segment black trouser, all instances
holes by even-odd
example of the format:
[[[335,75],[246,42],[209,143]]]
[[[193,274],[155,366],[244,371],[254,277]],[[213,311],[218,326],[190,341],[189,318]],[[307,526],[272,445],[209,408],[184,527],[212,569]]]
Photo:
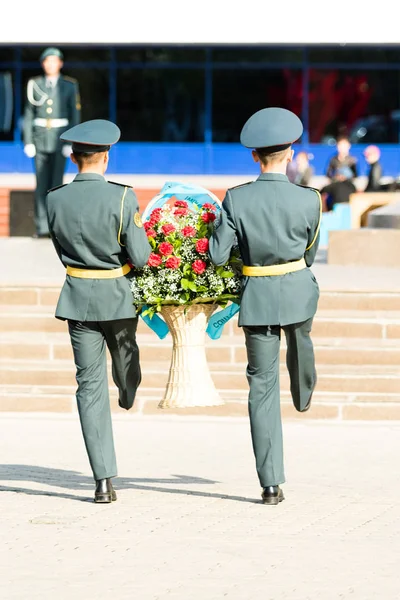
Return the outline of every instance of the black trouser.
[[[60,149],[55,152],[51,153],[37,151],[35,158],[36,181],[35,202],[35,206],[34,215],[37,234],[42,235],[48,234],[49,230],[46,207],[46,196],[49,189],[62,185],[63,181],[63,176],[65,168],[66,159],[62,154]]]

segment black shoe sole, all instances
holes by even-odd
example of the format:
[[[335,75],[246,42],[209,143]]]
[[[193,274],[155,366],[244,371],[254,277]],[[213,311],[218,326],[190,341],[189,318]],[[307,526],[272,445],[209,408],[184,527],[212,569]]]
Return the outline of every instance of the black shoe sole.
[[[110,493],[106,493],[102,494],[95,494],[94,502],[97,503],[111,503],[112,501],[112,494]]]
[[[263,498],[262,501],[264,505],[277,505],[285,499],[284,495],[278,495],[280,496],[265,498]]]

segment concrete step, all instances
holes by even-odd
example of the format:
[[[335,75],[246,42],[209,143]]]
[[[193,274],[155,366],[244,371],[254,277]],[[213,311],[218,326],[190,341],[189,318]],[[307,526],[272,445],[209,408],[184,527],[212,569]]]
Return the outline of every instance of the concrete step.
[[[319,310],[313,324],[313,337],[357,338],[400,339],[400,311],[330,311]],[[67,323],[54,318],[54,313],[46,306],[16,306],[2,305],[0,309],[0,333],[7,332],[67,332]],[[238,335],[241,330],[237,325],[237,319],[232,319],[224,328],[223,336]],[[138,332],[146,334],[150,331],[145,323],[139,318]]]
[[[355,394],[374,393],[382,394],[391,393],[400,394],[400,366],[370,366],[320,365],[318,369],[318,391],[322,392]],[[75,386],[74,368],[70,361],[66,360],[40,361],[0,360],[0,385],[60,386]],[[227,365],[227,364],[212,363],[209,368],[217,389],[222,390],[243,391],[248,389],[244,364]],[[169,365],[169,361],[155,362],[142,361],[142,368],[143,378],[141,388],[146,389],[163,389],[167,384]],[[289,379],[286,369],[282,366],[281,373],[281,391],[289,391]]]
[[[392,293],[388,292],[364,291],[360,292],[336,291],[328,291],[322,290],[319,305],[321,310],[395,310],[400,311],[400,294],[398,291]],[[37,305],[48,306],[53,309],[57,302],[60,290],[60,287],[48,285],[40,285],[36,286],[24,285],[8,285],[4,283],[0,285],[0,304],[5,305]]]
[[[317,365],[332,364],[355,365],[400,365],[400,339],[322,338],[315,336],[314,343]],[[6,332],[0,334],[0,359],[49,360],[73,360],[69,336],[66,332],[41,333],[41,332]],[[238,335],[223,336],[218,340],[211,340],[206,337],[206,352],[208,361],[233,365],[237,363],[246,363],[247,359],[243,333],[238,329]],[[169,361],[171,357],[172,342],[170,336],[163,340],[158,340],[153,333],[139,333],[138,340],[142,360],[147,362],[156,361]],[[285,336],[283,336],[281,344],[281,361],[285,362],[286,352]]]
[[[375,393],[363,394],[330,393],[316,391],[313,397],[313,401],[311,411],[301,414],[294,409],[289,392],[285,391],[281,393],[281,411],[284,420],[288,419],[373,420],[400,420],[400,394],[379,394]],[[0,385],[0,412],[61,412],[76,413],[75,387],[67,386]],[[159,410],[158,405],[163,395],[163,390],[158,388],[149,389],[140,388],[132,412],[140,414],[226,416],[247,416],[247,391],[222,391],[221,396],[224,401],[224,405],[216,407],[200,407],[188,409],[171,409]],[[115,388],[110,388],[111,409],[115,413],[126,414],[124,410],[120,409],[117,402],[117,393]]]

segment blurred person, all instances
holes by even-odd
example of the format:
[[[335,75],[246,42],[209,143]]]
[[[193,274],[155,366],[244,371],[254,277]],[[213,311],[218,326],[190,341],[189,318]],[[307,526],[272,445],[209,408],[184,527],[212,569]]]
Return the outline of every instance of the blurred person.
[[[357,167],[357,162],[356,158],[350,155],[350,151],[351,145],[347,137],[342,137],[337,139],[337,154],[330,159],[326,174],[332,181],[320,190],[325,211],[332,210],[335,205],[341,203],[348,203],[351,195],[357,191],[353,181],[358,176]]]
[[[364,156],[366,161],[369,165],[368,182],[364,192],[373,192],[380,191],[383,189],[380,183],[380,180],[382,176],[382,167],[380,163],[380,159],[381,153],[378,147],[373,145],[369,145],[364,151]],[[385,190],[387,187],[385,185]]]
[[[60,141],[60,135],[70,127],[74,126],[80,122],[80,100],[78,83],[75,79],[62,75],[61,70],[63,66],[63,54],[58,48],[48,48],[40,55],[40,60],[44,74],[30,79],[27,85],[27,97],[24,116],[23,128],[24,152],[30,158],[34,158],[36,179],[34,214],[36,232],[33,237],[38,238],[49,237],[49,230],[47,219],[45,202],[47,191],[62,184],[65,167],[66,159],[71,153],[71,146]]]
[[[309,186],[313,173],[313,169],[310,165],[309,160],[309,154],[304,151],[299,152],[295,158],[296,172],[294,183],[305,186]]]
[[[336,147],[337,149],[337,154],[332,157],[329,162],[326,174],[329,179],[333,182],[338,181],[344,181],[343,173],[338,172],[341,167],[348,167],[352,173],[351,179],[358,177],[357,166],[357,159],[350,155],[351,144],[348,138],[344,136],[337,139]]]

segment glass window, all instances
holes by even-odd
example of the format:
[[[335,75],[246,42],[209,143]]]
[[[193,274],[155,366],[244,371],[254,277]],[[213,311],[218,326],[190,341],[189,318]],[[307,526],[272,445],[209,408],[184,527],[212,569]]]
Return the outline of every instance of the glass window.
[[[77,69],[73,68],[69,69],[65,68],[63,72],[67,75],[77,79],[79,86],[82,110],[81,115],[81,121],[96,119],[109,119],[109,70],[104,68],[95,68],[87,69],[81,68]]]
[[[14,60],[14,48],[9,46],[1,46],[0,44],[0,62],[10,62]]]
[[[303,53],[301,48],[281,47],[274,47],[258,46],[249,48],[245,46],[241,47],[229,47],[227,48],[213,48],[212,54],[213,62],[220,62],[247,63],[251,62],[282,63],[301,63],[303,59]]]
[[[344,63],[354,63],[358,62],[363,63],[400,63],[400,47],[389,47],[367,46],[363,47],[350,45],[338,46],[332,47],[325,47],[317,46],[309,47],[308,56],[311,63],[331,63],[335,62]]]
[[[78,46],[62,46],[56,45],[62,52],[64,56],[64,60],[68,62],[101,61],[107,61],[110,57],[110,51],[108,47]],[[51,45],[45,46],[27,46],[22,48],[22,60],[26,62],[39,62],[41,52]]]
[[[121,128],[123,141],[166,142],[198,142],[204,140],[203,126],[204,102],[204,70],[145,69],[141,70],[118,69],[117,82],[117,122]]]
[[[164,63],[173,62],[201,62],[205,60],[205,48],[194,48],[190,46],[172,47],[141,47],[129,46],[127,47],[116,47],[116,54],[117,60],[121,62],[143,62],[141,63],[152,62]]]
[[[14,102],[13,77],[13,73],[6,71],[0,71],[0,141],[9,141],[13,140],[14,126],[14,110],[13,106]]]
[[[214,69],[213,74],[213,142],[239,142],[240,131],[248,118],[256,111],[269,106],[276,106],[286,108],[301,116],[302,104],[302,71],[289,69],[259,70],[226,70]]]
[[[310,69],[309,80],[309,123],[310,141],[314,143],[330,143],[339,134],[349,135],[353,143],[395,143],[399,141],[400,110],[400,71],[384,70],[366,70],[361,68],[357,71],[341,70],[320,70]]]

